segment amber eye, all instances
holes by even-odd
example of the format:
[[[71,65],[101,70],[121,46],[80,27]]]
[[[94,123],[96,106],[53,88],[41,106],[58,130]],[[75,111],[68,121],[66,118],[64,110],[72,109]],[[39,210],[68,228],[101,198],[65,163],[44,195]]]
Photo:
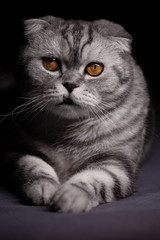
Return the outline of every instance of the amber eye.
[[[43,64],[45,68],[46,69],[50,71],[55,71],[60,69],[60,61],[58,59],[52,58],[43,58]]]
[[[93,76],[97,76],[101,74],[103,70],[103,65],[99,63],[89,63],[86,68],[86,72],[90,75]]]

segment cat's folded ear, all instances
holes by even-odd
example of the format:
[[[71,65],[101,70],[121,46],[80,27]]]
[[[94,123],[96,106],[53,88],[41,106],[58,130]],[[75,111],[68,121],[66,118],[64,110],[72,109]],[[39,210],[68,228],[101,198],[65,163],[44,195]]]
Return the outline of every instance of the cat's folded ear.
[[[111,35],[110,40],[111,40],[113,45],[115,46],[115,48],[119,49],[121,51],[127,52],[131,52],[131,44],[132,40],[130,38],[122,37],[112,37]]]
[[[111,43],[117,50],[126,52],[130,52],[131,50],[132,36],[120,25],[109,21],[104,19],[100,20],[96,20],[94,23],[98,32],[104,37],[111,42]]]
[[[39,32],[41,30],[47,27],[50,24],[46,21],[41,19],[28,19],[24,21],[25,35],[25,36],[29,36]]]

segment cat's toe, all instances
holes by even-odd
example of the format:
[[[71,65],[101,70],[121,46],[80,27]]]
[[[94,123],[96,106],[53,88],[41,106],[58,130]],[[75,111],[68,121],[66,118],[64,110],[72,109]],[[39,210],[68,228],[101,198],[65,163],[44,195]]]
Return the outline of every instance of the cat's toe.
[[[58,184],[54,182],[53,183],[50,181],[45,180],[41,180],[39,181],[35,181],[31,184],[25,187],[23,193],[24,191],[24,195],[26,202],[32,205],[49,205],[51,201],[53,198],[53,196],[58,187]]]
[[[69,184],[64,184],[55,194],[51,204],[51,209],[54,211],[58,212],[71,213],[75,213],[86,212],[90,210],[98,204],[92,200],[90,195],[81,189],[78,188]]]

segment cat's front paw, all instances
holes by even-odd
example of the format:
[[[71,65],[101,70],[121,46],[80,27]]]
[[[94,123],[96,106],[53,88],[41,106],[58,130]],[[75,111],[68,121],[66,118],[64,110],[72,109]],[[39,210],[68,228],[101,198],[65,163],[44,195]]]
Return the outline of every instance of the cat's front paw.
[[[76,213],[85,212],[90,210],[94,207],[98,205],[98,203],[94,201],[93,201],[92,197],[89,192],[88,192],[77,184],[72,184],[66,183],[61,186],[55,194],[53,199],[52,201],[51,208],[53,211],[60,212],[68,213],[68,212],[72,213]]]
[[[27,184],[29,185],[25,186],[23,191],[25,199],[26,199],[27,203],[34,205],[49,205],[51,201],[53,198],[53,196],[57,189],[59,185],[58,183],[50,181],[43,179],[35,181],[31,184]]]

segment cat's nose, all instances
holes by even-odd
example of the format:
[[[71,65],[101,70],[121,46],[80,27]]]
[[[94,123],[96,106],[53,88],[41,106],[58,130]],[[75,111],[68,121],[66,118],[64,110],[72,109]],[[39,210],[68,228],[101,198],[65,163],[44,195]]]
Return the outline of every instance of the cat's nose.
[[[68,91],[70,93],[77,87],[78,87],[76,84],[67,82],[65,83],[63,83],[63,85]]]

